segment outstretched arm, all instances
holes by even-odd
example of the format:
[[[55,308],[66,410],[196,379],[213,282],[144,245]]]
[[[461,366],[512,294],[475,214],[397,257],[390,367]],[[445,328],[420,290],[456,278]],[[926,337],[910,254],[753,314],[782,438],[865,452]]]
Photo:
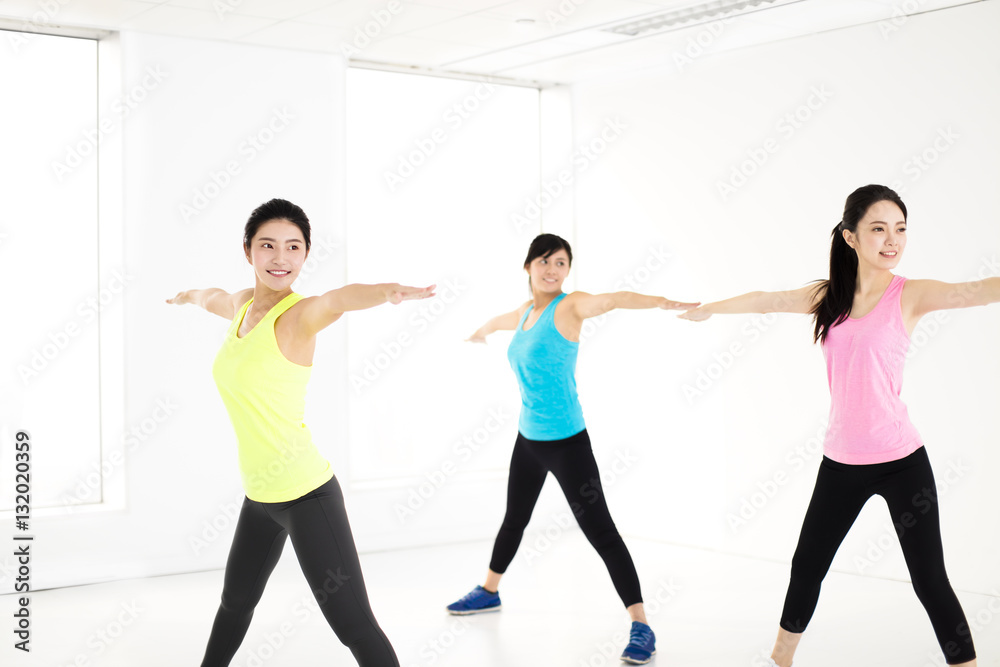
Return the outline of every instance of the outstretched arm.
[[[825,283],[808,285],[795,290],[772,292],[755,291],[725,300],[708,303],[680,315],[677,317],[694,321],[704,321],[714,314],[733,314],[781,312],[805,314],[812,312],[815,305],[823,296]]]
[[[239,308],[253,296],[253,288],[245,289],[232,294],[218,288],[206,288],[208,289],[190,290],[180,292],[174,297],[166,300],[166,303],[179,305],[188,304],[193,304],[203,308],[207,311],[230,320],[234,318]]]
[[[1000,302],[1000,277],[992,277],[983,280],[961,283],[948,283],[932,280],[911,280],[906,283],[906,290],[911,291],[914,315],[919,318],[928,313],[939,310],[964,308],[976,306],[982,306]]]
[[[573,311],[581,320],[601,315],[615,309],[642,309],[659,308],[667,310],[689,310],[698,306],[698,303],[678,302],[664,297],[644,295],[626,291],[593,295],[585,292],[574,292],[568,295],[566,299]]]
[[[515,330],[521,318],[532,301],[528,301],[523,304],[516,310],[494,317],[482,326],[467,339],[468,342],[482,343],[486,343],[486,336],[497,331],[504,330]]]
[[[435,284],[424,288],[405,286],[393,283],[371,285],[363,284],[351,284],[314,297],[309,297],[302,300],[302,308],[299,314],[299,326],[302,333],[308,336],[314,335],[334,322],[346,312],[368,309],[386,303],[398,304],[405,300],[429,298],[434,295]]]

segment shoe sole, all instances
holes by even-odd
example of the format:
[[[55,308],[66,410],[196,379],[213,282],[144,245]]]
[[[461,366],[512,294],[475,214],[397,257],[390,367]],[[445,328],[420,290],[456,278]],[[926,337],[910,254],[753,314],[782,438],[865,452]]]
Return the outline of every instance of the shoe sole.
[[[496,605],[498,606],[474,610],[461,611],[451,610],[447,610],[449,614],[454,615],[471,615],[499,611],[503,605]]]
[[[643,661],[636,660],[631,658],[621,657],[621,661],[630,664],[647,664],[651,662],[652,658],[656,653],[655,649],[651,654],[650,658]]]

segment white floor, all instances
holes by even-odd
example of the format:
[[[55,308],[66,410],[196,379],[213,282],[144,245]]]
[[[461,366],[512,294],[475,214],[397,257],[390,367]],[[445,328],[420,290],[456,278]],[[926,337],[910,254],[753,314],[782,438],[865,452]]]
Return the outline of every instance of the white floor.
[[[398,653],[402,667],[503,667],[543,665],[586,667],[618,665],[629,624],[600,561],[579,532],[569,533],[531,563],[520,553],[501,586],[503,611],[470,617],[448,617],[443,607],[472,588],[484,575],[491,545],[485,542],[362,555],[372,607]],[[33,594],[33,652],[29,655],[10,650],[9,638],[0,651],[0,664],[37,667],[198,667],[221,591],[222,571],[215,571],[46,591]],[[756,667],[774,636],[788,574],[788,563],[759,561],[627,538],[641,578],[651,625],[656,633],[658,652],[652,665]],[[797,656],[796,667],[931,667],[944,664],[929,624],[908,583],[832,573],[826,581],[818,610]],[[270,582],[233,667],[303,667],[356,664],[348,651],[339,643],[315,607],[289,547]],[[974,634],[982,667],[1000,667],[1000,621],[1000,599],[958,591],[968,618],[983,629]]]

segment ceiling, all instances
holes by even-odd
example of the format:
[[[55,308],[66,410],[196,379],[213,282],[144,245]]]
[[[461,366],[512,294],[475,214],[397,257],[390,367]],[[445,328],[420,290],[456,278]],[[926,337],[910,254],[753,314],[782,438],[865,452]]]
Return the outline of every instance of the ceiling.
[[[678,72],[697,58],[713,53],[866,23],[874,23],[886,32],[905,26],[906,15],[970,3],[970,0],[765,0],[749,11],[724,22],[709,17],[671,30],[652,31],[633,36],[612,33],[606,29],[625,22],[700,5],[722,5],[704,0],[391,0],[46,0],[0,0],[0,28],[57,33],[61,28],[136,31],[276,47],[347,54],[355,64],[461,75],[483,76],[531,85],[569,83],[625,71],[676,63]]]

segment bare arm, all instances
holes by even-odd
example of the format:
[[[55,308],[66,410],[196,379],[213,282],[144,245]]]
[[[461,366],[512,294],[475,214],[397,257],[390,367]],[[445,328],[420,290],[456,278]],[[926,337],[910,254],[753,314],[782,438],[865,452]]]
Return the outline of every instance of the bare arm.
[[[821,298],[824,292],[823,283],[809,285],[795,290],[772,292],[756,291],[721,301],[708,303],[680,315],[681,318],[696,321],[702,321],[715,314],[771,313],[775,312],[798,313],[803,314],[810,313]]]
[[[208,289],[190,290],[179,292],[175,297],[166,300],[166,303],[179,305],[192,304],[203,308],[209,312],[230,320],[234,318],[238,309],[253,296],[253,288],[244,289],[232,294],[218,288],[206,288]]]
[[[497,316],[491,319],[470,336],[467,340],[468,342],[485,343],[488,335],[497,331],[506,330],[516,330],[521,318],[531,303],[531,301],[527,301],[517,309]]]
[[[947,283],[934,280],[909,280],[906,284],[906,296],[911,303],[915,317],[919,318],[933,311],[981,306],[1000,302],[1000,277],[993,277],[982,280],[962,283]]]
[[[698,303],[677,302],[665,297],[643,295],[626,291],[593,295],[583,292],[574,292],[566,297],[576,316],[581,320],[601,315],[615,309],[642,309],[659,308],[667,310],[689,310],[698,306]]]
[[[429,298],[434,295],[435,285],[423,288],[405,286],[394,283],[370,284],[350,284],[315,297],[309,297],[302,300],[298,316],[301,333],[311,337],[337,320],[346,312],[368,309],[386,303],[398,304],[405,300]]]

